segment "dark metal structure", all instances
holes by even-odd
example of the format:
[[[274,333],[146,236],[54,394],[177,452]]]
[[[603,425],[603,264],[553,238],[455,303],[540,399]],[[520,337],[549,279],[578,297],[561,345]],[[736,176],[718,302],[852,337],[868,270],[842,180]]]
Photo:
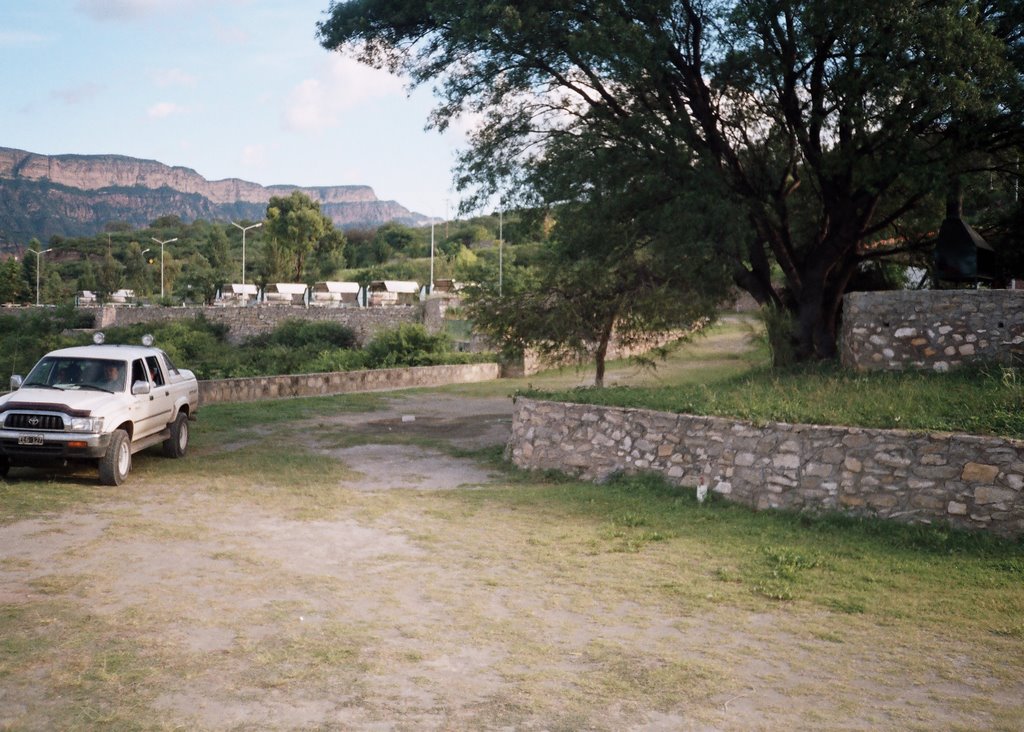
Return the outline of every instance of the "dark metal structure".
[[[936,280],[940,282],[959,283],[972,283],[991,282],[997,275],[997,266],[995,250],[962,217],[962,199],[958,185],[947,201],[947,215],[941,226],[934,252],[934,269]]]

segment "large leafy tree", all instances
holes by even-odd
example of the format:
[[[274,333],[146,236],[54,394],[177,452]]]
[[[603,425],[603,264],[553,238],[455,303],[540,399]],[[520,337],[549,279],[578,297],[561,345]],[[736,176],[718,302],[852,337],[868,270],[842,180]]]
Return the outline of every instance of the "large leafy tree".
[[[124,279],[126,287],[132,290],[140,297],[148,294],[151,288],[151,278],[148,270],[149,266],[142,248],[138,242],[132,240],[127,247],[124,264]],[[90,289],[80,285],[80,289]]]
[[[232,281],[236,263],[232,259],[230,245],[225,226],[211,226],[206,240],[206,244],[202,252],[213,270],[215,283],[217,288],[223,287],[223,285]]]
[[[727,288],[727,269],[711,243],[727,231],[729,223],[693,205],[692,194],[664,196],[664,177],[623,160],[614,165],[607,158],[616,152],[596,146],[581,151],[575,141],[566,148],[559,142],[549,160],[557,160],[575,150],[574,166],[544,165],[535,170],[535,185],[550,197],[566,201],[554,209],[555,224],[550,244],[543,248],[532,276],[512,276],[499,289],[492,278],[473,277],[479,284],[469,290],[467,310],[478,329],[492,336],[506,352],[517,353],[532,347],[553,360],[593,360],[596,386],[603,386],[606,357],[614,340],[624,347],[652,343],[652,337],[685,330],[713,314]],[[687,191],[699,190],[700,170],[689,171],[695,182]]]
[[[104,255],[98,274],[99,284],[98,288],[100,295],[105,297],[122,288],[125,282],[125,266],[116,260],[109,248]]]
[[[272,197],[267,208],[267,232],[290,257],[291,265],[288,275],[296,282],[301,281],[304,274],[306,261],[320,240],[333,229],[333,222],[321,212],[319,203],[300,191],[293,191],[288,197]]]
[[[9,257],[0,261],[0,303],[11,303],[19,301],[24,290],[21,267],[18,261],[13,257]]]
[[[580,141],[620,151],[661,174],[672,192],[692,184],[689,171],[698,161],[715,174],[727,195],[708,202],[735,202],[749,226],[747,237],[719,242],[720,255],[732,263],[734,281],[761,301],[793,310],[799,357],[833,357],[841,295],[866,253],[861,244],[895,232],[924,199],[962,173],[991,165],[1021,136],[1024,111],[1024,5],[1017,0],[582,0],[466,4],[452,0],[352,0],[331,4],[328,17],[317,27],[324,47],[349,51],[369,65],[408,75],[414,84],[433,83],[441,99],[431,122],[441,129],[462,113],[476,113],[482,121],[460,163],[459,182],[488,196],[511,181],[536,192],[534,172],[559,140],[564,152]]]
[[[314,248],[312,256],[307,265],[307,281],[312,282],[318,279],[333,277],[337,271],[345,267],[345,254],[346,238],[342,232],[332,227],[326,234],[319,239]]]
[[[594,237],[616,236],[616,232],[598,228],[594,209],[582,205],[571,212],[563,211],[566,223],[582,217],[568,241],[558,240],[544,251],[540,268],[530,272],[517,272],[515,267],[506,268],[500,294],[492,276],[488,279],[477,278],[466,294],[466,310],[478,330],[494,338],[506,356],[520,355],[532,348],[551,361],[591,362],[594,367],[594,386],[603,387],[607,355],[614,340],[622,346],[653,343],[656,336],[684,330],[712,314],[718,298],[692,288],[690,280],[707,271],[691,262],[667,261],[649,246],[623,241],[621,246],[592,246]]]

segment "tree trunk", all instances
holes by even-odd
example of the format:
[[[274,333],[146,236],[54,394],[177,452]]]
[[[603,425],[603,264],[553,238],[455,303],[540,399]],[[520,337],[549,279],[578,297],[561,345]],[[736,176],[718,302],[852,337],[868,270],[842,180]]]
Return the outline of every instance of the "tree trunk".
[[[795,336],[796,342],[795,355],[798,361],[819,360],[830,360],[836,358],[838,351],[836,341],[834,314],[829,296],[829,280],[828,273],[838,266],[838,260],[820,256],[817,261],[808,263],[800,271],[802,286],[794,304],[796,329]],[[820,250],[833,250],[823,243]]]
[[[611,319],[602,331],[598,345],[594,355],[595,361],[595,374],[594,387],[603,389],[604,383],[606,357],[611,335],[614,325],[614,319]]]

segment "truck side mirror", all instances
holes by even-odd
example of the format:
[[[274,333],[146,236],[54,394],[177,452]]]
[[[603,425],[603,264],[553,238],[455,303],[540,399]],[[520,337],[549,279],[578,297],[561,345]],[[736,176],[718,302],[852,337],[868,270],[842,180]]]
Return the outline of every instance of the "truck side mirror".
[[[20,389],[23,384],[23,377],[19,375],[12,375],[10,379],[9,386],[9,391],[15,391]]]
[[[135,381],[132,385],[131,393],[134,395],[146,395],[151,393],[151,385],[149,381]]]

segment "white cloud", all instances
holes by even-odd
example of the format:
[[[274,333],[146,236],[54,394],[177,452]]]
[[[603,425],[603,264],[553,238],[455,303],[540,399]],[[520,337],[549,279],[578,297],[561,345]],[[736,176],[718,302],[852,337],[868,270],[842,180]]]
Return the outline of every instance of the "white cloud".
[[[9,48],[26,47],[38,45],[48,41],[48,37],[34,32],[14,30],[0,30],[0,48]]]
[[[151,14],[156,11],[173,6],[173,0],[79,0],[75,8],[97,21],[120,20],[134,20]]]
[[[214,35],[219,42],[230,45],[245,45],[249,43],[250,39],[250,34],[245,30],[239,27],[228,26],[220,22],[214,22],[212,28]]]
[[[168,69],[155,71],[152,76],[156,84],[161,87],[178,86],[195,86],[197,82],[197,78],[193,75],[187,73],[178,68]]]
[[[289,96],[287,108],[284,113],[286,129],[297,132],[320,131],[332,126],[336,120],[336,111],[326,92],[324,83],[314,79],[309,79],[302,82],[293,90]]]
[[[363,65],[348,57],[333,53],[329,62],[319,78],[305,79],[290,92],[283,115],[283,128],[295,132],[320,132],[337,125],[342,114],[373,99],[404,94],[402,81],[393,75]]]
[[[147,108],[147,116],[153,119],[161,119],[169,117],[173,115],[182,113],[185,109],[175,103],[167,102],[160,102]]]
[[[86,83],[77,87],[53,90],[51,96],[61,101],[68,106],[74,106],[91,101],[103,90],[102,86],[92,83]]]
[[[212,5],[219,3],[237,4],[245,0],[78,0],[74,9],[97,21],[134,21],[161,13],[172,13],[181,14],[197,7],[207,8]]]
[[[244,146],[241,153],[241,164],[248,168],[262,168],[266,162],[266,146],[261,144],[254,144]]]

